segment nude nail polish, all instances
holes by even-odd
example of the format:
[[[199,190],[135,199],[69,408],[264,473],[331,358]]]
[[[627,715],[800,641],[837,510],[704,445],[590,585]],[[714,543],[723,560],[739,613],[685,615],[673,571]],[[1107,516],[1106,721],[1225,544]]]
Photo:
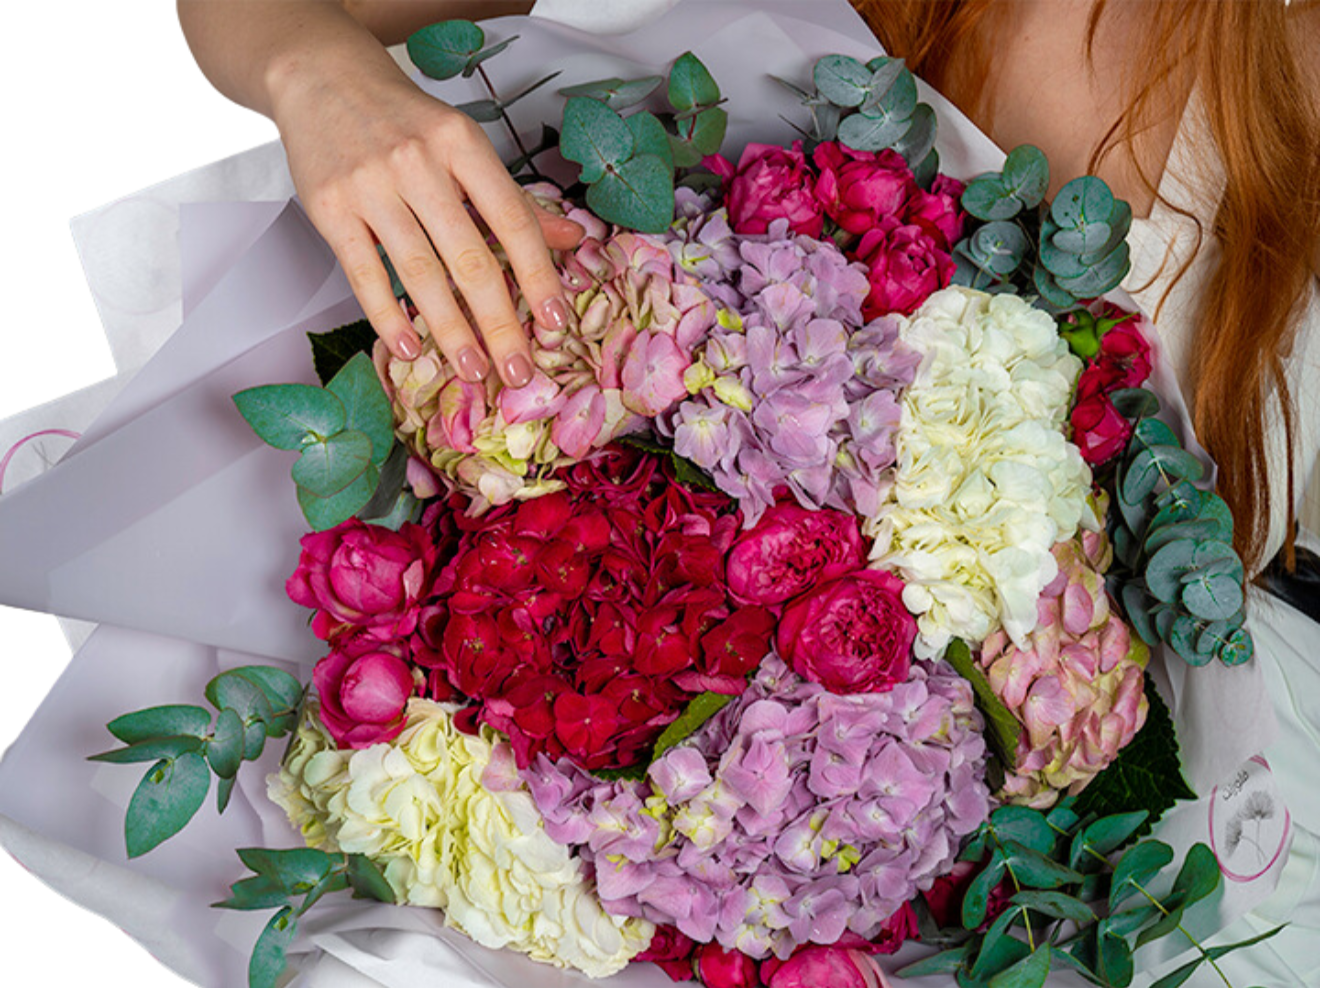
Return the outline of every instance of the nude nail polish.
[[[489,366],[486,359],[482,353],[474,347],[469,346],[462,349],[457,356],[456,364],[460,376],[469,381],[479,381],[484,380],[489,370]]]
[[[421,345],[419,340],[415,337],[411,335],[404,335],[399,338],[397,342],[397,348],[398,352],[404,359],[411,360],[415,359],[421,354]]]
[[[542,307],[542,320],[544,325],[553,330],[561,331],[567,328],[569,312],[566,302],[561,298],[555,297],[544,303]]]
[[[516,353],[505,360],[505,380],[512,388],[521,388],[531,381],[533,374],[533,370],[529,359],[523,353]]]

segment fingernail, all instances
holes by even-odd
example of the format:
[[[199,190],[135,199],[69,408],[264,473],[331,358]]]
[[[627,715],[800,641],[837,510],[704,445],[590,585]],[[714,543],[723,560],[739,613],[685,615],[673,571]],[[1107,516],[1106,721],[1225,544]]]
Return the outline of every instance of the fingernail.
[[[506,381],[512,388],[521,388],[531,381],[533,374],[532,366],[527,356],[521,353],[516,353],[506,359],[504,367]]]
[[[560,331],[567,329],[569,312],[567,305],[562,298],[554,297],[545,302],[542,307],[542,320],[544,325],[553,330]]]
[[[415,359],[421,354],[421,343],[415,336],[410,333],[399,337],[397,341],[397,351],[404,359],[411,360]]]
[[[488,372],[488,364],[483,354],[474,347],[469,346],[462,349],[457,356],[457,368],[460,376],[469,381],[483,381]]]

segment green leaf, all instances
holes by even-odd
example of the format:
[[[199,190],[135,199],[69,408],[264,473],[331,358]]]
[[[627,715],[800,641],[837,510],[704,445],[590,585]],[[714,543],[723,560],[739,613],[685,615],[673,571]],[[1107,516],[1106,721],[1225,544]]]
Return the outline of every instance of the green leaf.
[[[239,715],[231,708],[221,710],[216,720],[215,734],[207,746],[206,757],[216,775],[222,779],[229,779],[235,777],[241,764],[244,744],[245,727]]]
[[[1051,237],[1052,243],[1062,251],[1076,255],[1082,255],[1096,250],[1109,241],[1111,228],[1108,223],[1097,221],[1079,227],[1061,229]]]
[[[726,133],[728,121],[727,112],[720,107],[712,107],[704,110],[694,116],[681,121],[677,125],[679,139],[690,145],[694,151],[704,157],[718,153]]]
[[[329,332],[307,334],[311,346],[315,370],[319,380],[324,384],[328,383],[355,354],[364,353],[370,356],[378,337],[368,321],[364,319],[337,328]]]
[[[838,140],[852,149],[863,151],[879,151],[889,148],[901,139],[909,128],[909,118],[890,115],[867,116],[860,114],[855,114],[842,120],[838,132]]]
[[[503,112],[503,106],[499,101],[492,99],[482,99],[455,105],[455,109],[465,114],[478,123],[491,123],[500,120]]]
[[[1188,905],[1198,902],[1213,893],[1219,886],[1221,879],[1221,872],[1217,861],[1211,849],[1205,844],[1198,842],[1189,849],[1174,884],[1172,894],[1181,898],[1184,903]]]
[[[1087,905],[1073,896],[1058,891],[1023,891],[1015,894],[1010,901],[1016,905],[1020,905],[1053,918],[1069,920],[1080,924],[1093,923],[1096,919],[1094,911]]]
[[[254,761],[259,758],[264,750],[266,740],[269,735],[269,726],[261,720],[257,719],[246,725],[244,743],[243,760]]]
[[[246,878],[234,883],[231,887],[231,896],[227,899],[213,904],[213,908],[217,908],[242,911],[261,910],[281,907],[288,903],[289,893],[269,877],[259,875]]]
[[[1199,957],[1185,964],[1169,974],[1162,977],[1151,986],[1151,988],[1177,988],[1185,983],[1204,961],[1204,957]]]
[[[473,22],[464,20],[450,20],[426,26],[408,37],[406,46],[409,57],[419,70],[429,77],[438,80],[445,80],[458,75],[464,71],[472,57],[482,49],[485,38],[483,30]]]
[[[1193,542],[1208,539],[1213,540],[1218,528],[1213,521],[1196,520],[1175,522],[1157,526],[1153,518],[1148,527],[1148,533],[1143,549],[1148,554],[1153,554],[1165,545],[1175,540],[1192,540]]]
[[[983,226],[969,239],[971,255],[978,265],[990,273],[1003,278],[1012,275],[1021,264],[1029,248],[1028,240],[1018,224],[1007,221],[994,221]]]
[[[1217,960],[1231,952],[1252,946],[1273,937],[1282,931],[1286,927],[1286,923],[1267,932],[1242,941],[1231,944],[1207,948],[1206,952],[1212,960]]]
[[[1170,910],[1165,914],[1161,914],[1155,923],[1141,931],[1137,938],[1136,945],[1139,948],[1153,941],[1161,938],[1175,931],[1181,923],[1186,905],[1172,905],[1166,902],[1166,909]]]
[[[1152,392],[1144,388],[1130,388],[1126,389],[1117,389],[1109,394],[1110,401],[1118,412],[1128,419],[1140,419],[1157,414],[1161,406],[1158,397]]]
[[[626,118],[626,123],[633,137],[635,155],[652,154],[662,159],[671,171],[674,167],[673,153],[670,142],[670,137],[657,117],[650,112],[638,112]],[[694,122],[701,117],[690,118]]]
[[[389,518],[398,507],[402,496],[412,496],[407,483],[407,465],[410,458],[409,450],[400,443],[396,443],[380,469],[376,488],[368,502],[359,512],[359,517],[363,520],[382,525],[397,531],[399,527],[385,524],[381,519]]]
[[[951,973],[960,969],[964,961],[970,954],[973,945],[967,943],[938,953],[906,966],[893,973],[904,979]]]
[[[201,751],[205,743],[203,739],[192,735],[150,738],[126,747],[90,756],[88,760],[113,764],[129,764],[168,759],[175,759],[187,753]]]
[[[354,891],[354,897],[371,899],[387,903],[395,903],[395,895],[381,868],[364,855],[350,853],[347,857],[347,877]]]
[[[465,78],[472,76],[481,63],[501,53],[519,39],[520,35],[515,35],[494,45],[482,49],[468,59],[462,73]]]
[[[1145,576],[1147,584],[1152,594],[1161,601],[1168,603],[1177,602],[1181,593],[1183,576],[1194,570],[1194,559],[1197,547],[1194,541],[1183,539],[1165,544],[1152,556],[1147,564]]]
[[[1228,620],[1242,608],[1244,600],[1241,565],[1239,561],[1236,572],[1211,572],[1209,567],[1198,571],[1185,581],[1182,593],[1182,602],[1194,616],[1206,621]]]
[[[1033,283],[1037,290],[1045,301],[1059,308],[1066,308],[1077,302],[1076,298],[1060,286],[1049,271],[1041,264],[1037,264],[1033,272]]]
[[[1134,973],[1132,951],[1125,939],[1111,935],[1101,935],[1098,940],[1098,971],[1108,984],[1120,988],[1124,988],[1131,983]]]
[[[1112,913],[1102,920],[1100,926],[1104,932],[1117,936],[1129,936],[1163,914],[1158,907],[1141,898],[1139,904],[1134,907]]]
[[[343,490],[363,475],[372,461],[372,442],[367,435],[354,429],[347,429],[320,442],[308,444],[292,467],[292,476],[296,483],[318,497],[329,498]]]
[[[1048,889],[1082,881],[1083,875],[1041,853],[1015,841],[1006,841],[1005,846],[1008,855],[1007,865],[1019,882],[1035,889]]]
[[[1124,583],[1120,594],[1124,612],[1133,629],[1145,644],[1152,646],[1157,645],[1161,639],[1152,621],[1152,606],[1155,602],[1150,596],[1143,581],[1136,580]]]
[[[964,896],[961,911],[961,921],[965,929],[975,930],[985,921],[990,893],[1003,877],[1007,866],[1006,859],[1001,851],[995,850],[985,868],[979,872],[968,886]]]
[[[1152,491],[1161,479],[1171,484],[1178,480],[1197,481],[1204,475],[1204,466],[1197,457],[1178,446],[1156,445],[1141,449],[1132,459],[1126,471],[1123,495],[1129,501],[1139,500],[1141,496]],[[1131,492],[1136,487],[1142,488],[1144,493],[1135,495]]]
[[[505,111],[529,95],[542,87],[562,74],[562,70],[548,74],[525,86],[513,95],[501,101],[501,107]]]
[[[561,153],[566,159],[582,164],[581,181],[589,184],[597,182],[605,175],[607,166],[616,166],[628,160],[634,152],[634,140],[631,131],[620,115],[599,101],[583,97],[574,97],[567,101],[564,112],[560,139]]]
[[[1083,176],[1067,183],[1056,196],[1051,206],[1050,216],[1063,229],[1075,228],[1096,221],[1107,221],[1114,209],[1114,198],[1106,183],[1093,176]]]
[[[1088,860],[1095,861],[1094,855],[1106,856],[1121,847],[1139,831],[1149,818],[1150,813],[1144,809],[1132,812],[1113,815],[1096,820],[1075,836],[1071,846],[1069,859],[1073,868],[1081,868]]]
[[[1145,840],[1128,849],[1121,858],[1115,868],[1111,883],[1109,902],[1111,910],[1128,897],[1138,892],[1137,885],[1145,886],[1165,867],[1173,860],[1173,851],[1167,844],[1154,840]]]
[[[1039,148],[1025,143],[1015,148],[1007,155],[1002,173],[1002,181],[1006,191],[1013,196],[1026,208],[1033,208],[1041,202],[1049,186],[1049,168],[1047,158]]]
[[[1170,427],[1159,419],[1147,417],[1134,426],[1133,434],[1144,446],[1181,446],[1180,442]]]
[[[676,60],[669,73],[668,98],[670,103],[679,113],[700,106],[710,106],[720,100],[720,91],[714,79],[701,61],[692,52],[686,52]]]
[[[1116,250],[1094,265],[1087,267],[1083,273],[1074,277],[1057,277],[1058,285],[1080,298],[1095,298],[1119,286],[1130,270],[1130,248],[1125,242],[1120,244]]]
[[[658,759],[664,752],[678,744],[698,730],[712,717],[726,706],[734,697],[712,692],[703,692],[690,700],[681,715],[668,726],[656,741],[653,749],[652,760]]]
[[[308,439],[334,435],[343,429],[346,423],[346,410],[338,397],[318,387],[300,384],[281,384],[256,387],[236,393],[232,399],[240,412],[261,439],[272,447],[288,450],[299,450]]]
[[[1026,807],[1013,805],[1006,805],[994,810],[989,819],[997,839],[1002,842],[1011,840],[1042,854],[1049,854],[1055,846],[1055,833],[1041,811]]]
[[[315,531],[326,531],[352,517],[369,503],[379,479],[379,473],[375,465],[369,465],[364,473],[343,490],[328,498],[318,497],[303,487],[298,488],[297,497],[305,518]]]
[[[1176,735],[1168,708],[1148,677],[1145,693],[1149,706],[1145,724],[1111,764],[1090,782],[1084,791],[1077,797],[1076,812],[1083,817],[1093,813],[1103,816],[1141,810],[1149,812],[1148,821],[1136,832],[1138,836],[1162,816],[1176,800],[1197,798],[1182,777]]]
[[[242,666],[229,671],[227,675],[239,676],[257,686],[263,693],[276,714],[282,711],[295,711],[300,706],[304,691],[302,683],[293,675],[281,669],[268,666]]]
[[[1008,911],[997,918],[985,935],[978,955],[969,972],[975,982],[988,983],[988,979],[1011,967],[1031,953],[1028,945],[1010,935],[1008,931],[1017,917],[1016,911]]]
[[[1225,644],[1221,646],[1217,654],[1220,661],[1229,666],[1235,666],[1249,661],[1254,654],[1254,641],[1248,631],[1244,628],[1240,628],[1231,634]]]
[[[251,870],[276,882],[290,894],[301,894],[311,889],[328,875],[336,863],[336,857],[326,852],[309,848],[284,849],[244,848],[237,851],[240,860]]]
[[[993,690],[980,666],[973,661],[967,642],[955,639],[946,650],[945,658],[964,679],[971,683],[978,706],[987,722],[986,738],[1004,765],[1011,766],[1015,764],[1016,752],[1023,726]]]
[[[210,785],[211,773],[203,756],[194,751],[185,753],[172,761],[167,760],[159,762],[149,770],[133,794],[126,812],[125,829],[127,854],[131,859],[143,855],[180,831],[193,817],[204,801]]]
[[[1039,947],[1027,957],[993,977],[990,982],[990,988],[1042,988],[1049,973],[1051,964],[1051,946],[1047,943]]]
[[[255,944],[249,966],[249,988],[276,988],[287,964],[286,953],[296,934],[297,922],[291,907],[284,907],[270,920]]]
[[[586,198],[587,206],[602,219],[641,232],[657,233],[665,231],[673,220],[674,198],[672,173],[660,157],[648,154],[633,158],[625,163],[606,171],[598,182],[588,188]]]
[[[345,408],[347,428],[365,434],[371,442],[371,461],[378,466],[383,464],[395,445],[393,408],[370,358],[365,353],[357,353],[344,365],[325,388],[341,400]]]
[[[205,690],[206,699],[218,709],[231,708],[245,721],[255,718],[264,722],[273,719],[274,713],[270,702],[261,686],[236,669],[222,673],[211,680]]]
[[[189,705],[163,705],[127,714],[110,721],[107,727],[111,734],[124,743],[131,744],[151,738],[186,735],[203,738],[211,728],[212,715],[202,707]]]
[[[227,778],[217,778],[217,797],[216,804],[218,813],[223,814],[227,808],[231,798],[236,782],[237,776]]]
[[[585,97],[599,100],[606,103],[611,109],[618,111],[642,102],[666,80],[661,76],[649,76],[635,80],[625,80],[615,77],[566,88],[559,90],[559,94],[568,97]]]
[[[910,119],[907,131],[892,146],[895,151],[899,153],[914,171],[914,176],[920,186],[922,182],[916,172],[922,164],[933,153],[938,129],[938,123],[933,107],[924,103],[918,103]]]
[[[859,107],[872,91],[873,73],[855,58],[836,54],[825,56],[817,61],[813,69],[813,80],[820,94],[837,106],[846,107]],[[878,71],[897,77],[896,73],[881,67]]]

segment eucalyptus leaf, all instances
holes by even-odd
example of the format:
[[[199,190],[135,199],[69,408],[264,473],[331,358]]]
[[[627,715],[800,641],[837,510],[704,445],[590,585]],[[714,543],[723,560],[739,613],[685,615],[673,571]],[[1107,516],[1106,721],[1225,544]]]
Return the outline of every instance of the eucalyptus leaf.
[[[307,445],[293,467],[291,476],[298,485],[318,497],[329,498],[343,490],[364,474],[372,462],[373,449],[371,440],[366,434],[353,429],[346,429],[333,436]]]
[[[172,760],[162,760],[149,770],[133,794],[126,812],[125,821],[126,846],[128,857],[135,858],[148,852],[179,832],[193,817],[204,801],[210,786],[211,772],[203,756],[195,751],[189,751]]]
[[[686,52],[676,60],[669,73],[668,98],[671,105],[680,112],[703,106],[713,105],[720,100],[720,92],[717,84],[703,63],[691,52]]]
[[[213,904],[213,908],[243,911],[261,910],[282,907],[288,903],[289,895],[278,883],[267,877],[258,875],[239,880],[231,886],[229,898]]]
[[[149,738],[122,748],[90,756],[87,760],[112,764],[131,764],[168,759],[172,760],[190,752],[200,752],[205,744],[204,739],[191,735]]]
[[[651,154],[660,158],[672,172],[674,165],[674,158],[669,136],[660,121],[654,114],[645,111],[632,114],[625,121],[633,137],[634,143],[634,154],[639,155]]]
[[[1083,176],[1066,183],[1056,196],[1051,205],[1050,216],[1062,229],[1074,229],[1095,221],[1107,221],[1114,208],[1114,198],[1106,183],[1093,176]]]
[[[838,140],[854,150],[867,151],[880,151],[889,148],[905,135],[909,126],[909,119],[883,115],[869,116],[854,114],[843,119],[839,125]]]
[[[1237,950],[1246,948],[1274,937],[1286,928],[1285,924],[1259,935],[1235,943],[1207,948],[1206,953],[1211,960],[1217,960],[1226,955]]]
[[[259,719],[245,725],[243,759],[249,761],[254,761],[261,756],[264,750],[269,731],[266,723]]]
[[[932,147],[929,153],[917,164],[913,165],[913,179],[921,189],[929,191],[940,172],[940,161],[938,149]],[[896,149],[904,148],[910,137],[910,132],[895,145]],[[913,128],[917,126],[918,115],[914,113],[913,122]]]
[[[1095,265],[1090,266],[1078,277],[1057,277],[1059,286],[1081,298],[1096,298],[1118,287],[1130,271],[1130,248],[1125,241],[1118,248]]]
[[[813,81],[819,93],[840,107],[858,107],[871,94],[873,73],[859,61],[848,56],[835,54],[825,56],[817,61],[813,69]]]
[[[1147,884],[1174,859],[1173,851],[1167,844],[1154,840],[1146,840],[1128,849],[1120,859],[1114,870],[1108,899],[1111,910]]]
[[[1156,922],[1142,930],[1137,938],[1136,945],[1139,948],[1155,940],[1168,935],[1178,928],[1182,921],[1185,907],[1180,904],[1171,904],[1166,901],[1165,908],[1169,910],[1166,914],[1162,914]]]
[[[893,150],[900,154],[914,171],[914,177],[918,184],[924,188],[929,187],[916,172],[934,151],[938,125],[934,109],[927,103],[918,103],[910,117],[908,129],[903,136],[893,143]]]
[[[993,977],[990,982],[990,988],[1042,988],[1050,971],[1051,959],[1051,946],[1046,942],[1040,946],[1030,955]]]
[[[227,808],[235,786],[237,775],[229,778],[217,778],[217,795],[216,804],[218,813],[223,814]]]
[[[1007,865],[1019,882],[1033,889],[1050,889],[1081,881],[1083,877],[1080,873],[1031,848],[1014,841],[1007,841],[1004,846],[1007,853]]]
[[[1151,605],[1153,601],[1147,592],[1147,588],[1142,581],[1124,583],[1120,594],[1125,614],[1140,638],[1148,645],[1154,646],[1161,640],[1151,619]]]
[[[1197,571],[1190,580],[1185,581],[1182,592],[1182,601],[1192,615],[1205,621],[1215,621],[1228,620],[1242,608],[1245,600],[1240,571],[1236,574],[1220,572],[1210,573],[1207,568]]]
[[[274,710],[270,701],[260,684],[247,677],[239,670],[231,670],[215,677],[206,685],[205,692],[207,700],[218,709],[232,708],[245,721],[254,719],[266,722],[273,718]]]
[[[465,78],[470,77],[481,63],[503,52],[519,39],[520,35],[514,35],[509,38],[488,47],[483,48],[469,58],[462,73]]]
[[[1082,261],[1079,255],[1062,249],[1055,243],[1055,238],[1060,231],[1057,226],[1047,222],[1042,227],[1038,253],[1040,263],[1058,280],[1081,277],[1090,269]]]
[[[450,20],[423,27],[408,38],[406,46],[409,57],[419,70],[429,77],[438,80],[445,80],[463,73],[472,57],[482,49],[485,38],[483,30],[473,22],[464,20]]]
[[[640,155],[604,173],[600,181],[588,188],[586,199],[588,207],[602,219],[641,232],[658,233],[664,231],[673,220],[674,198],[672,173],[661,158],[655,155]]]
[[[1014,904],[1023,906],[1047,916],[1083,924],[1095,922],[1096,916],[1091,907],[1075,897],[1059,891],[1023,891],[1015,894],[1010,901]]]
[[[1042,854],[1049,854],[1054,848],[1056,835],[1044,815],[1038,810],[1022,806],[1006,805],[996,809],[990,816],[990,822],[996,837],[1002,842],[1011,840]]]
[[[577,85],[558,90],[559,94],[566,97],[580,96],[599,100],[606,103],[613,110],[621,110],[642,102],[666,81],[662,76],[649,76],[635,80],[626,80],[615,77]]]
[[[241,677],[256,685],[263,693],[275,712],[296,710],[301,702],[304,691],[304,687],[297,677],[281,669],[269,666],[252,665],[240,667],[230,670],[224,675]]]
[[[1011,219],[1021,211],[1022,204],[1005,186],[999,174],[991,173],[974,178],[968,183],[961,198],[961,204],[972,216],[987,221]]]
[[[249,965],[249,988],[276,988],[287,965],[287,951],[296,936],[297,922],[291,907],[285,907],[272,917],[255,944]]]
[[[455,105],[454,108],[478,123],[492,123],[500,120],[503,113],[503,104],[496,100],[486,98]]]
[[[1195,542],[1188,540],[1178,540],[1162,546],[1150,559],[1146,569],[1145,578],[1151,593],[1162,602],[1172,603],[1178,600],[1181,594],[1183,574],[1192,570],[1197,547]]]
[[[1134,427],[1133,434],[1144,446],[1181,446],[1180,441],[1169,426],[1159,419],[1146,417]]]
[[[1124,845],[1142,826],[1149,819],[1149,811],[1139,810],[1133,812],[1111,815],[1093,822],[1075,836],[1070,851],[1070,864],[1077,869],[1086,858],[1096,855],[1106,856]]]
[[[1117,200],[1108,220],[1110,231],[1109,238],[1094,251],[1083,254],[1080,259],[1087,266],[1097,265],[1105,258],[1113,254],[1129,235],[1133,218],[1131,207],[1126,201]]]
[[[297,489],[297,498],[305,518],[315,531],[326,531],[352,517],[366,506],[374,493],[379,477],[377,467],[369,464],[366,470],[345,489],[328,498],[321,498],[301,486]]]
[[[1149,528],[1153,531],[1165,526],[1198,519],[1202,511],[1205,502],[1201,491],[1186,481],[1181,481],[1168,489],[1157,501],[1161,508],[1150,521]],[[1159,422],[1155,419],[1143,419],[1140,425],[1144,425],[1149,422]]]
[[[1102,247],[1110,238],[1111,228],[1109,224],[1101,221],[1095,221],[1078,227],[1061,229],[1052,237],[1052,244],[1060,250],[1073,255],[1082,255]]]
[[[401,495],[408,493],[407,476],[407,465],[411,455],[402,444],[396,443],[387,459],[381,467],[376,488],[371,498],[359,513],[359,517],[375,524],[382,524],[379,520],[390,516],[399,504]]]
[[[901,59],[881,56],[871,60],[866,65],[867,71],[871,73],[867,86],[867,98],[862,102],[877,100],[884,96],[905,71],[905,62]]]
[[[1127,467],[1124,482],[1123,497],[1132,503],[1151,491],[1161,480],[1173,483],[1174,479],[1196,481],[1204,475],[1204,466],[1197,457],[1178,446],[1170,445],[1155,445],[1139,450]]]
[[[1233,666],[1242,664],[1250,660],[1254,654],[1254,640],[1248,631],[1244,628],[1239,628],[1230,635],[1225,643],[1220,648],[1217,654],[1218,659],[1226,665]]]
[[[985,921],[990,893],[1004,876],[1006,869],[1006,859],[1000,851],[996,850],[986,865],[969,884],[963,898],[961,910],[961,923],[967,930],[975,930]]]
[[[1214,522],[1197,520],[1183,521],[1158,525],[1153,518],[1148,527],[1148,532],[1143,548],[1148,555],[1153,554],[1165,545],[1175,541],[1188,540],[1195,542],[1203,540],[1214,540],[1218,527]]]
[[[964,944],[938,953],[924,959],[905,966],[894,973],[898,976],[905,979],[952,973],[960,969],[972,950],[971,944]]]
[[[1169,974],[1162,977],[1150,986],[1152,988],[1178,988],[1186,982],[1205,960],[1204,956],[1199,956],[1193,960],[1181,966]]]
[[[111,734],[124,743],[131,744],[153,738],[168,736],[188,735],[200,738],[206,736],[211,726],[212,715],[202,707],[189,705],[163,705],[120,716],[106,725]]]
[[[1131,948],[1124,938],[1111,935],[1101,935],[1098,940],[1098,971],[1108,984],[1118,988],[1124,988],[1131,983],[1134,973],[1134,964]]]
[[[1008,277],[1020,266],[1029,248],[1027,237],[1016,223],[1005,221],[995,221],[982,226],[970,239],[973,259],[986,270],[1000,277]]]
[[[1163,915],[1158,907],[1143,898],[1133,907],[1111,913],[1101,921],[1099,932],[1125,937],[1131,935]]]
[[[985,984],[995,975],[1011,967],[1032,952],[1028,945],[1010,935],[1009,930],[1016,918],[1016,911],[1008,911],[997,918],[984,936],[979,953],[969,972],[974,981]]]
[[[330,853],[310,848],[280,849],[258,848],[243,848],[236,852],[244,865],[256,874],[265,876],[275,881],[290,894],[300,894],[309,890],[327,876],[335,865],[336,859]]]
[[[232,399],[240,412],[261,439],[272,447],[288,450],[299,450],[307,440],[336,434],[344,428],[347,420],[346,410],[338,397],[318,387],[301,384],[280,384],[255,387],[235,394]]]
[[[904,68],[898,74],[891,84],[881,90],[872,90],[858,108],[860,115],[869,118],[910,120],[916,112],[918,96],[914,76]]]
[[[1017,199],[1025,208],[1033,208],[1042,201],[1049,184],[1049,168],[1047,158],[1039,148],[1025,143],[1015,148],[1007,155],[1002,173],[1002,181],[1005,189]]]
[[[384,390],[372,361],[367,354],[358,352],[349,359],[326,386],[326,390],[338,397],[346,411],[346,428],[366,434],[371,444],[371,462],[382,465],[395,445],[392,405]]]
[[[215,774],[223,780],[235,777],[241,764],[244,745],[245,728],[238,714],[231,707],[221,710],[216,720],[215,733],[207,746],[205,754]]]
[[[395,903],[395,895],[381,868],[363,854],[347,854],[347,877],[353,888],[355,897],[372,899],[387,903]]]
[[[1109,393],[1109,400],[1120,414],[1129,419],[1140,419],[1157,414],[1161,407],[1158,397],[1146,388],[1139,388],[1118,389]]]
[[[582,165],[581,181],[590,184],[599,181],[606,173],[607,167],[627,161],[634,152],[634,140],[631,131],[621,116],[600,101],[584,97],[573,97],[566,102],[561,130],[561,153],[567,159]]]
[[[677,128],[679,138],[690,145],[702,158],[718,153],[727,131],[728,113],[720,107],[710,107],[690,118],[679,122]]]

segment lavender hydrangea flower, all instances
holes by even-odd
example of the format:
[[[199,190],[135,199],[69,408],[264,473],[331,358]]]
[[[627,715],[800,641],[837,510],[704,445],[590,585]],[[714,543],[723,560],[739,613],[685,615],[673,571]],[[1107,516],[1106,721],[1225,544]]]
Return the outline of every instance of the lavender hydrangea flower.
[[[738,499],[749,528],[774,500],[776,489],[786,487],[805,508],[827,507],[873,515],[889,487],[895,456],[893,437],[901,419],[898,394],[913,378],[921,355],[900,342],[898,321],[885,318],[865,324],[861,309],[869,288],[863,266],[849,262],[832,243],[789,234],[786,220],[773,223],[764,235],[733,234],[725,209],[712,210],[707,199],[680,188],[677,220],[666,236],[676,267],[695,277],[722,311],[683,380],[691,397],[656,422],[657,429],[673,438],[676,450],[709,471],[723,491]]]
[[[917,662],[909,679],[889,692],[838,696],[799,678],[773,653],[761,666],[748,689],[683,744],[662,754],[643,781],[599,782],[565,759],[538,758],[523,775],[553,839],[572,845],[594,870],[605,911],[674,926],[688,936],[760,957],[786,957],[802,943],[834,944],[846,931],[872,938],[891,914],[951,867],[961,839],[985,821],[990,799],[984,779],[985,747],[969,684],[943,663]]]

